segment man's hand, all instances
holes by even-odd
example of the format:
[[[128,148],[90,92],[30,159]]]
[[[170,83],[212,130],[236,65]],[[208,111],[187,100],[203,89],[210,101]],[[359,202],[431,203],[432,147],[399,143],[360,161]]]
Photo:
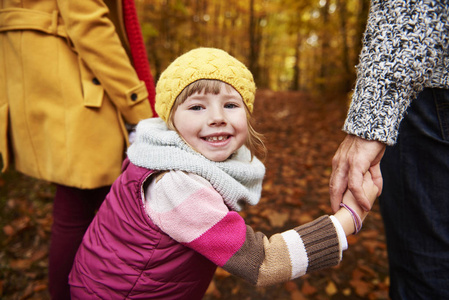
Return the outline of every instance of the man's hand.
[[[332,210],[335,212],[340,208],[342,197],[347,188],[351,191],[360,206],[366,211],[371,210],[371,205],[362,187],[364,175],[366,172],[370,171],[373,180],[378,189],[378,195],[380,195],[382,188],[382,177],[380,169],[380,162],[385,151],[386,145],[377,141],[369,141],[353,135],[347,135],[340,145],[333,158],[332,163],[332,172],[329,186]]]

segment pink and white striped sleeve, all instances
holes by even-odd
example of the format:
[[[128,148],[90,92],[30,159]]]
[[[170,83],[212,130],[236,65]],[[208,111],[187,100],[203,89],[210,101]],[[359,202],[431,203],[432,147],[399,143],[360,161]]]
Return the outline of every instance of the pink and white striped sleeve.
[[[246,225],[242,217],[236,211],[230,211],[217,191],[215,191],[208,181],[199,176],[178,171],[171,171],[152,183],[146,191],[146,210],[153,223],[175,240],[200,253],[216,264],[224,269],[257,285],[268,285],[285,281],[301,276],[310,271],[333,266],[339,263],[341,256],[337,233],[333,224],[329,217],[325,216],[302,226],[274,235],[268,239],[262,232],[254,232],[252,228]]]

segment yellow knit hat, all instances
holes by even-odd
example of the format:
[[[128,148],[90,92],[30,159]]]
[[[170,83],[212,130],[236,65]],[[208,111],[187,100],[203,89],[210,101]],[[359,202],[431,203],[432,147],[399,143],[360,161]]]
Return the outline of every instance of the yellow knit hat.
[[[242,97],[250,112],[252,113],[255,96],[256,87],[251,72],[239,61],[223,50],[212,48],[197,48],[182,55],[172,62],[161,75],[156,86],[156,96],[155,109],[160,118],[167,121],[171,109],[175,100],[182,91],[190,84],[201,79],[213,79],[222,81],[232,86]]]

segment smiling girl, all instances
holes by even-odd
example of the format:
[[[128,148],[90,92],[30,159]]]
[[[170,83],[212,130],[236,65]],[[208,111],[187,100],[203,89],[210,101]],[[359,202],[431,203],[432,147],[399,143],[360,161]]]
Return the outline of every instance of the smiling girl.
[[[243,204],[256,205],[260,198],[265,168],[257,156],[263,156],[266,151],[260,136],[250,124],[255,95],[255,86],[252,75],[243,64],[222,50],[211,48],[199,48],[180,56],[164,71],[157,85],[156,110],[160,118],[147,119],[138,124],[135,141],[128,150],[128,158],[123,165],[123,173],[116,181],[85,236],[76,258],[70,277],[72,299],[202,299],[217,266],[256,285],[268,285],[291,280],[312,271],[333,266],[340,262],[343,250],[347,248],[346,236],[360,230],[361,222],[366,215],[348,192],[344,198],[345,207],[332,216],[323,216],[302,226],[268,237],[246,225],[244,220],[238,213]],[[378,190],[367,172],[363,187],[370,201],[374,202]]]

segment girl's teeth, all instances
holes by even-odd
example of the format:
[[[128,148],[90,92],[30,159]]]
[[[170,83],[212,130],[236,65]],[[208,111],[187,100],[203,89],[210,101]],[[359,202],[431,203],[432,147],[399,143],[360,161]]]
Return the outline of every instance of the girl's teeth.
[[[226,139],[226,137],[224,136],[213,136],[215,137],[210,137],[206,139],[209,141],[221,141]]]

